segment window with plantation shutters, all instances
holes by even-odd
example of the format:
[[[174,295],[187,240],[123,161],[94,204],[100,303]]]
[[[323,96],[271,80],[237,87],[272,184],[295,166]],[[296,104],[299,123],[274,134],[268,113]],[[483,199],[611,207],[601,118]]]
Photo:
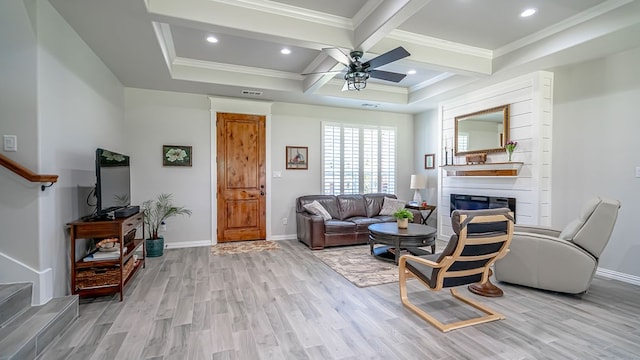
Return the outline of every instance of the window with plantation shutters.
[[[392,127],[330,123],[323,123],[322,130],[322,185],[324,194],[353,194],[379,192],[395,193],[396,153],[396,129]]]

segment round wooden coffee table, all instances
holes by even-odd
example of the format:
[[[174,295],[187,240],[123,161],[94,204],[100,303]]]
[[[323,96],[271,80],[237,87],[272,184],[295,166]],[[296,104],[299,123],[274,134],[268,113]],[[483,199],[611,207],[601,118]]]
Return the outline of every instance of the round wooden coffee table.
[[[435,251],[435,236],[438,230],[433,227],[411,223],[409,224],[407,229],[399,229],[396,222],[389,222],[385,223],[378,223],[369,225],[369,241],[371,254],[377,258],[386,261],[392,261],[398,264],[400,253],[402,249],[430,246],[433,254]],[[381,244],[386,246],[375,247],[376,244]]]

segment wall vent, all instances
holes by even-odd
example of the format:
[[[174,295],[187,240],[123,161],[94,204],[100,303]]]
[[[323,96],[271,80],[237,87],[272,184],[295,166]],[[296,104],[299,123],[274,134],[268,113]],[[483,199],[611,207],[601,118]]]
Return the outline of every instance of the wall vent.
[[[243,95],[260,96],[262,96],[263,92],[254,90],[242,90],[241,93]]]

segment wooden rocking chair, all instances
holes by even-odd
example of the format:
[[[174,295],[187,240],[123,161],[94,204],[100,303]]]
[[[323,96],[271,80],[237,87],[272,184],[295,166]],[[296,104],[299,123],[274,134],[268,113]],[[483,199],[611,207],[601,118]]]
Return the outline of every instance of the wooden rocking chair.
[[[489,209],[483,210],[454,211],[452,215],[452,225],[455,234],[451,236],[449,243],[442,253],[418,257],[411,255],[405,255],[400,258],[399,271],[400,296],[403,304],[422,318],[444,332],[472,325],[503,319],[503,315],[469,298],[464,297],[458,293],[454,287],[465,285],[478,282],[485,283],[489,277],[490,267],[496,260],[505,256],[512,239],[514,228],[513,214],[507,209]],[[428,288],[433,291],[438,291],[444,288],[449,288],[452,295],[456,298],[487,314],[480,317],[444,324],[409,301],[407,295],[406,280],[415,277]]]

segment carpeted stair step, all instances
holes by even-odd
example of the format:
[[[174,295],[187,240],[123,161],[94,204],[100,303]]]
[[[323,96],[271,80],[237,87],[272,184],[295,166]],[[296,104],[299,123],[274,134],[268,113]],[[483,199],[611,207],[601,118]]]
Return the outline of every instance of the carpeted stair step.
[[[13,284],[0,284],[0,328],[4,327],[9,321],[28,309],[31,305],[32,289],[32,283],[15,283]]]
[[[78,316],[78,297],[74,295],[53,299],[46,304],[39,306],[32,306],[9,321],[0,330],[0,360],[29,359],[34,359],[43,352],[47,345],[57,338],[69,324],[73,322]]]

